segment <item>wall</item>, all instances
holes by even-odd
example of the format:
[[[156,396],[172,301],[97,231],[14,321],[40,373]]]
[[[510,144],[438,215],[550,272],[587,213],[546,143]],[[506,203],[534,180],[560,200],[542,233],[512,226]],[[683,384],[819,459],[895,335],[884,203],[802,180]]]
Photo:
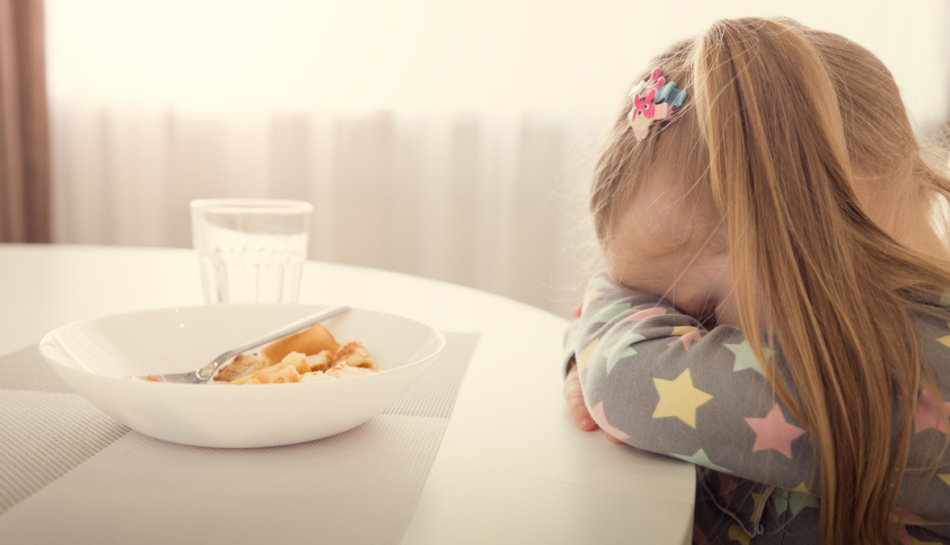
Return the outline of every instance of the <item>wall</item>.
[[[314,2],[47,0],[47,48],[54,154],[54,237],[61,242],[189,247],[187,202],[194,198],[224,196],[303,198],[316,204],[310,257],[429,276],[495,292],[563,314],[576,302],[591,265],[583,195],[599,135],[627,93],[632,79],[666,43],[700,31],[716,18],[751,14],[792,16],[809,25],[842,33],[876,52],[895,73],[915,122],[924,134],[943,122],[950,106],[950,43],[946,36],[950,7],[942,0],[912,2],[662,2],[481,0],[319,1]]]

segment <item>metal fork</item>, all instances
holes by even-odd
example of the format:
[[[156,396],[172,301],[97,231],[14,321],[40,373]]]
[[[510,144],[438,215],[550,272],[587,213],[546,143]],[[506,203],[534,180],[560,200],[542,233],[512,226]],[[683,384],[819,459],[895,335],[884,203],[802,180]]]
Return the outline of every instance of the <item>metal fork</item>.
[[[223,364],[233,357],[246,351],[302,330],[311,326],[316,323],[350,310],[349,306],[342,305],[330,308],[308,316],[253,340],[245,344],[222,353],[210,363],[192,372],[141,376],[136,378],[144,380],[158,380],[164,382],[170,382],[200,384],[208,383]]]

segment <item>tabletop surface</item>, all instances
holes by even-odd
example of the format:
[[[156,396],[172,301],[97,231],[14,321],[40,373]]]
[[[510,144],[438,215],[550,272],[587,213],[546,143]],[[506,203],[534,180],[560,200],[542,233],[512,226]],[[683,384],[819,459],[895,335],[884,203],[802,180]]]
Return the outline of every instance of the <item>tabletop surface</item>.
[[[479,339],[439,450],[402,542],[406,544],[476,543],[690,543],[696,473],[692,465],[607,442],[599,433],[582,433],[573,426],[561,395],[561,343],[566,320],[535,308],[469,288],[386,271],[309,261],[303,272],[301,303],[344,304],[404,315],[446,331],[478,332]],[[78,246],[0,245],[0,356],[36,343],[43,334],[58,326],[79,319],[145,309],[203,304],[196,257],[192,250]]]

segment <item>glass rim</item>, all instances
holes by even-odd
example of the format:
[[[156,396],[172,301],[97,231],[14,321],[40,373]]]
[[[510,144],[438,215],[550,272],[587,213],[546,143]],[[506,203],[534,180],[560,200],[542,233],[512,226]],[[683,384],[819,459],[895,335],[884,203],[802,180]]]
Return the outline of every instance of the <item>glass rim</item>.
[[[312,212],[313,208],[312,204],[306,201],[281,199],[229,198],[217,198],[213,199],[197,199],[189,202],[190,210],[194,212],[206,212],[240,214],[304,214]]]

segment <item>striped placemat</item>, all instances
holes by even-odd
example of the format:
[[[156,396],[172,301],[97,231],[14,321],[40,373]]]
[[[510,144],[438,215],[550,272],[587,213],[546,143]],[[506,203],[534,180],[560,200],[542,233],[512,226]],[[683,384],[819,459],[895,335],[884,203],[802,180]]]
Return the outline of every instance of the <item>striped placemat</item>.
[[[52,371],[33,347],[0,358],[0,541],[7,543],[286,543],[398,543],[406,527],[444,434],[459,388],[478,339],[477,333],[446,333],[446,347],[427,372],[409,391],[364,425],[326,439],[296,445],[258,449],[213,449],[172,444],[137,434],[107,417],[70,390]]]

